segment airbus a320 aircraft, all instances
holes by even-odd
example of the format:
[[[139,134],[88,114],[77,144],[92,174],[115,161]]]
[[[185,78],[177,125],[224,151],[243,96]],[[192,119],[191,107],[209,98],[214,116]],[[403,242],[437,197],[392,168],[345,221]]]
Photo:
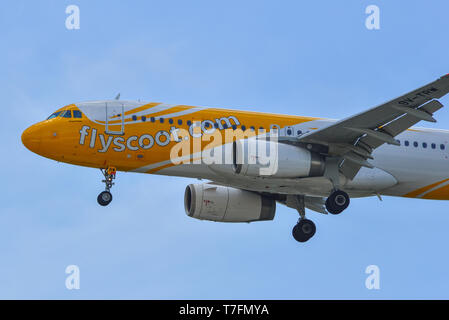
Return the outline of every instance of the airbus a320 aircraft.
[[[206,183],[188,185],[184,195],[185,210],[188,215],[198,219],[225,222],[246,222],[272,220],[275,215],[276,202],[295,209],[299,212],[299,219],[292,232],[296,241],[305,242],[315,234],[316,228],[313,222],[306,218],[306,208],[321,213],[339,214],[347,208],[351,198],[383,195],[427,199],[449,200],[449,131],[412,127],[421,120],[435,122],[433,115],[443,105],[437,100],[449,92],[449,74],[431,83],[381,105],[339,121],[327,119],[241,111],[234,110],[120,100],[119,96],[115,99],[71,104],[59,109],[46,119],[29,127],[22,134],[23,144],[30,150],[40,155],[54,160],[82,166],[100,168],[104,176],[105,190],[98,195],[98,203],[104,207],[113,200],[110,191],[117,171],[135,172],[208,179]]]

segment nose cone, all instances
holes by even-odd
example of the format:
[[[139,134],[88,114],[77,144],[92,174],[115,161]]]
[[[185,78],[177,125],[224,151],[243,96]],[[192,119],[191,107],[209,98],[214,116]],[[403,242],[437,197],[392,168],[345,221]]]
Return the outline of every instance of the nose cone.
[[[40,146],[41,142],[41,133],[38,127],[39,126],[33,125],[25,130],[22,134],[22,142],[26,148],[35,153],[38,153],[39,151]]]

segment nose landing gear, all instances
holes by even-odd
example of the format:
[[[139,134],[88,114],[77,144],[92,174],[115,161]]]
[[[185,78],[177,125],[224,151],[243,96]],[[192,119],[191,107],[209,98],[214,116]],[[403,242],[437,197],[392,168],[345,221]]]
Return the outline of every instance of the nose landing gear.
[[[114,184],[113,180],[115,179],[116,175],[116,168],[112,167],[108,167],[107,169],[101,169],[101,171],[105,178],[102,182],[105,183],[105,191],[101,192],[98,196],[97,198],[97,202],[102,206],[106,206],[111,202],[113,198],[111,192],[110,194],[110,190]]]

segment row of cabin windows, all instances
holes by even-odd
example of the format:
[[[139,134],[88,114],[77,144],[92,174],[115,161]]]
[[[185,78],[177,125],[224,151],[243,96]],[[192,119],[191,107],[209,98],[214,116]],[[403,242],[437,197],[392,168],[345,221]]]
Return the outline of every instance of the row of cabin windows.
[[[72,118],[72,112],[73,114],[73,118],[82,118],[82,113],[78,110],[62,110],[64,111],[59,111],[52,114],[47,120],[57,117]],[[207,130],[213,126],[207,121],[204,126]],[[149,117],[149,121],[154,123],[156,121],[155,117]],[[147,119],[147,116],[141,116],[141,119],[144,123]],[[174,120],[172,118],[168,119],[168,124],[173,124]],[[177,120],[178,125],[182,125],[183,122],[181,118]],[[188,120],[186,122],[187,126],[192,126],[192,121]],[[222,124],[223,129],[228,129],[228,125],[226,123]],[[219,123],[214,123],[213,127],[217,129],[219,128]],[[229,127],[235,130],[237,129],[237,125],[232,125]],[[242,132],[247,129],[245,125],[241,125]],[[160,123],[164,123],[165,119],[161,117],[159,120]],[[132,118],[133,121],[137,121],[137,116],[133,115]],[[255,131],[255,127],[251,126],[249,129],[252,131]],[[288,129],[287,134],[291,136],[291,129]],[[265,127],[259,127],[259,130],[265,131]],[[298,130],[298,135],[302,133],[301,130]]]
[[[212,127],[212,125],[208,122],[207,121],[203,126],[207,129]],[[157,121],[155,117],[151,117],[150,116],[149,121],[153,123]],[[177,122],[178,126],[183,124],[183,120],[178,118]],[[142,122],[146,122],[147,121],[147,117],[145,116],[141,116],[141,120]],[[192,125],[192,121],[191,120],[187,120],[186,122],[187,126],[191,126]],[[165,123],[165,118],[160,118],[157,120],[161,123]],[[229,128],[231,128],[235,131],[237,129],[237,125],[231,125]],[[174,120],[172,118],[168,119],[168,124],[173,124]],[[228,129],[228,127],[227,123],[225,123],[221,125],[224,129]],[[214,123],[213,127],[217,129],[219,128],[219,124],[218,123]],[[245,125],[241,125],[242,132],[243,131],[247,129]],[[133,121],[137,121],[137,116],[133,115],[132,118]],[[250,129],[255,132],[255,127],[251,125]],[[266,130],[262,127],[259,127],[259,130]]]
[[[59,111],[52,114],[47,120],[57,117],[72,118],[72,112],[73,114],[73,118],[82,118],[82,113],[78,110],[62,110],[64,111]],[[209,122],[205,122],[205,128],[207,129],[213,126]],[[168,124],[173,124],[174,120],[172,118],[168,119]],[[182,125],[183,122],[181,118],[177,120],[178,125]],[[192,126],[192,121],[188,120],[186,122],[187,126]],[[154,123],[156,121],[155,117],[150,117],[149,120]],[[221,125],[224,129],[228,129],[228,125],[226,123]],[[159,123],[164,123],[165,119],[163,118],[159,118]],[[237,129],[237,125],[232,125],[229,127],[235,130]],[[241,129],[244,131],[247,129],[245,125],[241,125]],[[219,128],[219,124],[214,122],[214,128]],[[137,118],[134,114],[131,118],[136,122]],[[142,116],[141,119],[144,122],[148,119],[144,116]],[[255,127],[251,125],[250,129],[255,132]],[[266,130],[262,127],[259,127],[259,130]]]
[[[426,148],[429,146],[428,143],[424,142],[421,143],[422,148]],[[431,149],[436,149],[437,147],[436,143],[431,143],[430,146]],[[406,146],[407,147],[411,145],[411,143],[407,140],[404,141],[404,146]],[[414,147],[418,147],[419,145],[420,144],[416,141],[415,140],[412,144]],[[441,150],[445,150],[445,146],[444,144],[440,144],[439,147]],[[398,139],[399,143],[401,143],[400,139],[399,141]]]
[[[204,126],[207,130],[213,126],[208,122],[206,122]],[[147,117],[145,116],[141,116],[140,118],[142,122],[146,122],[147,121]],[[153,123],[157,121],[155,117],[151,117],[150,116],[149,121]],[[183,120],[178,118],[177,122],[178,126],[183,124]],[[287,132],[288,136],[293,134],[292,129],[288,128]],[[161,117],[157,120],[161,123],[164,123],[166,119]],[[231,128],[235,131],[237,129],[237,125],[231,125],[229,128]],[[242,131],[246,131],[247,127],[245,125],[241,125],[241,127]],[[187,120],[187,123],[186,121],[187,126],[191,126],[193,121]],[[218,123],[214,123],[213,127],[217,129],[219,128],[219,124]],[[133,121],[137,121],[138,119],[136,115],[133,115],[132,118]],[[173,124],[174,120],[171,118],[169,118],[168,121],[169,124]],[[228,126],[225,122],[222,126],[224,129],[228,129]],[[255,131],[255,126],[248,127],[251,131]],[[302,131],[301,130],[297,130],[297,135],[301,135]],[[259,127],[259,130],[263,131],[266,129],[263,127]]]

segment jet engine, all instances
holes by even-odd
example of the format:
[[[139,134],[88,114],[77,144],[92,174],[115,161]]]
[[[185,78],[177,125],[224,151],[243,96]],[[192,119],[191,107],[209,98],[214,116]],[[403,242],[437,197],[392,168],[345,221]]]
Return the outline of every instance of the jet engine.
[[[250,222],[255,221],[274,220],[276,204],[275,200],[252,192],[229,187],[211,184],[191,184],[186,187],[184,201],[186,213],[188,216],[202,220],[206,220],[222,222]]]
[[[288,144],[275,142],[270,140],[250,138],[248,139],[235,141],[233,145],[233,169],[236,174],[247,176],[265,176],[275,178],[292,178],[321,176],[324,174],[325,166],[325,161],[323,157],[317,153],[308,150],[304,148]]]

